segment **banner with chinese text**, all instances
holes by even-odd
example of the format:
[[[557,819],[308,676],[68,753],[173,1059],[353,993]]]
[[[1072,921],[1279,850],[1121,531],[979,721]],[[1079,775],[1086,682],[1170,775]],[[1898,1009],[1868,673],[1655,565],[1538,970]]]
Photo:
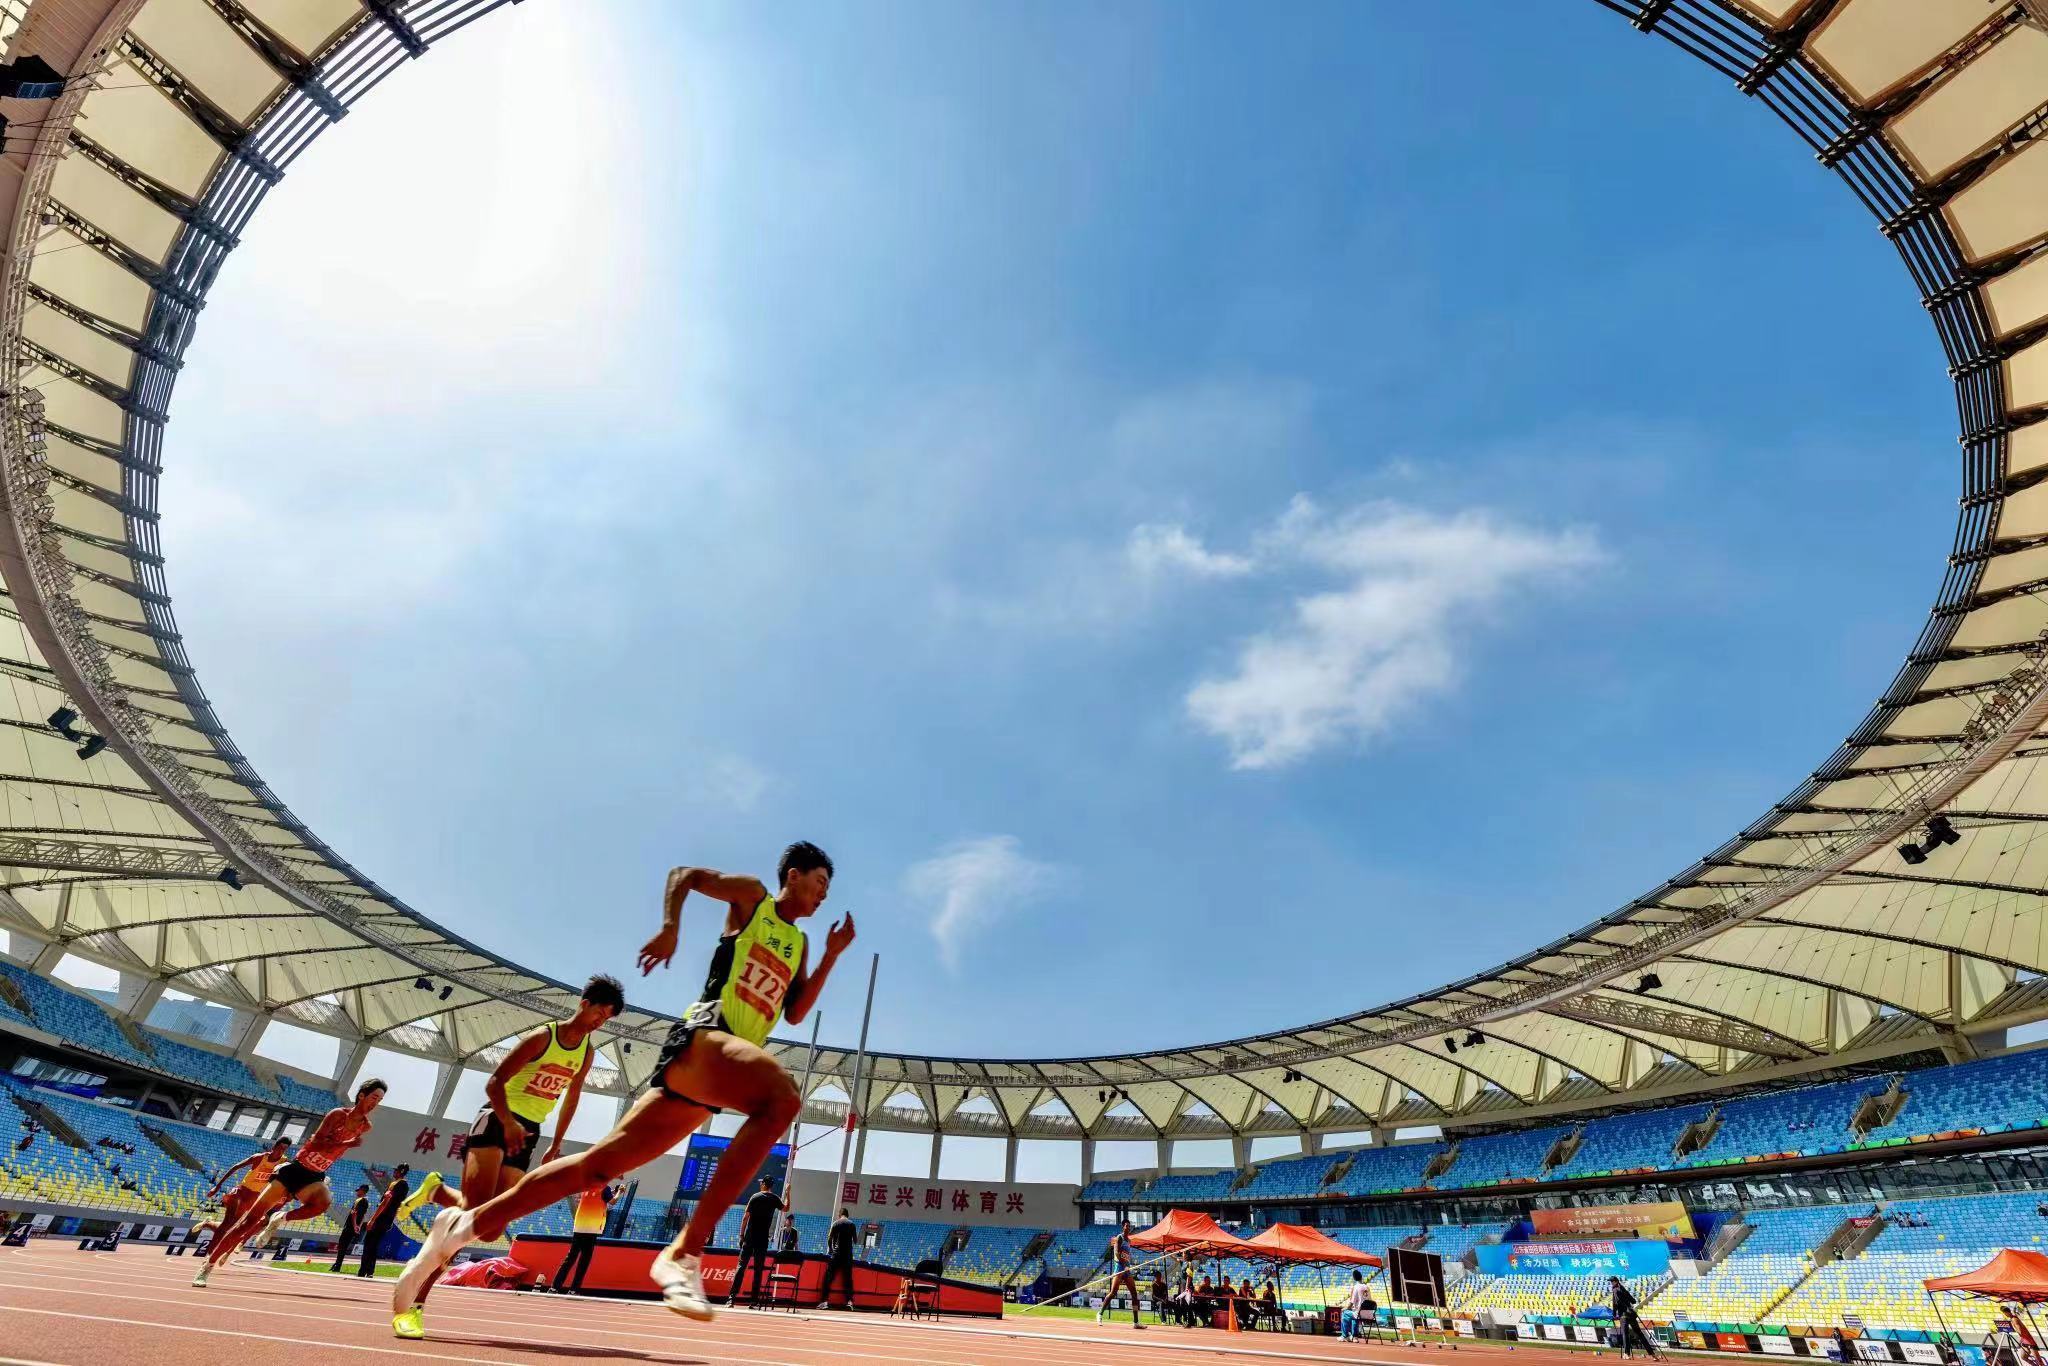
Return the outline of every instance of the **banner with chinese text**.
[[[1479,1270],[1491,1275],[1617,1275],[1625,1278],[1661,1275],[1670,1270],[1669,1244],[1654,1240],[1601,1240],[1597,1241],[1496,1244],[1480,1244],[1476,1249]]]
[[[1637,1239],[1660,1239],[1668,1241],[1689,1241],[1697,1236],[1686,1206],[1675,1202],[1652,1203],[1532,1210],[1530,1217],[1534,1232],[1542,1237],[1627,1234]]]
[[[835,1189],[831,1172],[798,1168],[793,1175],[792,1207],[799,1212],[836,1214],[844,1206],[857,1221],[890,1219],[1020,1227],[1072,1227],[1077,1188],[1071,1184],[1022,1183],[852,1175]],[[1105,1225],[1100,1232],[1106,1246],[1112,1230]]]

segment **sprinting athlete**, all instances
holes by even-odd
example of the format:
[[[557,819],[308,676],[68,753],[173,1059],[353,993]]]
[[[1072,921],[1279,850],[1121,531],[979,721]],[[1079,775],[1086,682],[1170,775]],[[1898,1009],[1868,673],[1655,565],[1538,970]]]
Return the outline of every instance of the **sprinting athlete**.
[[[607,1137],[580,1154],[546,1163],[510,1190],[470,1210],[443,1210],[393,1290],[394,1333],[400,1337],[424,1337],[418,1309],[421,1292],[464,1246],[501,1237],[511,1221],[632,1171],[675,1147],[722,1107],[746,1115],[680,1236],[655,1259],[650,1273],[670,1310],[699,1321],[714,1317],[702,1287],[701,1256],[719,1220],[801,1109],[798,1088],[763,1044],[779,1018],[799,1023],[812,1011],[835,962],[856,937],[852,915],[830,928],[821,960],[812,971],[801,922],[814,914],[829,894],[834,865],[813,843],[798,842],[785,849],[778,868],[779,892],[772,897],[757,879],[698,868],[676,868],[666,880],[662,927],[638,955],[643,975],[670,963],[677,949],[682,907],[691,891],[728,905],[702,996],[671,1029],[648,1086]]]
[[[221,1216],[194,1225],[190,1233],[195,1241],[203,1230],[212,1230],[216,1237],[261,1195],[278,1167],[284,1162],[289,1146],[288,1139],[279,1136],[268,1149],[257,1152],[235,1163],[220,1173],[206,1194],[209,1201],[220,1197],[222,1205]],[[221,1187],[239,1171],[245,1172],[239,1184],[221,1197]]]
[[[541,1162],[555,1161],[578,1107],[581,1093],[595,1055],[592,1034],[624,1008],[623,986],[610,975],[591,976],[574,1016],[536,1028],[502,1059],[486,1082],[486,1103],[472,1124],[465,1150],[461,1188],[449,1187],[438,1172],[428,1171],[419,1188],[400,1208],[399,1217],[409,1217],[430,1200],[441,1205],[462,1208],[480,1206],[523,1179],[532,1164],[542,1125],[560,1102],[560,1116]]]
[[[1133,1271],[1133,1259],[1130,1241],[1130,1223],[1126,1220],[1121,1222],[1109,1245],[1109,1256],[1112,1263],[1112,1272],[1109,1285],[1097,1315],[1098,1324],[1102,1322],[1119,1288],[1125,1288],[1130,1295],[1133,1328],[1143,1328],[1139,1318],[1140,1293]]]
[[[358,1085],[353,1105],[330,1110],[300,1143],[292,1160],[277,1168],[258,1198],[214,1238],[206,1262],[200,1267],[191,1284],[204,1287],[213,1268],[260,1230],[267,1240],[289,1220],[317,1218],[332,1202],[325,1175],[335,1161],[362,1142],[372,1128],[369,1117],[389,1089],[383,1080],[371,1078]]]

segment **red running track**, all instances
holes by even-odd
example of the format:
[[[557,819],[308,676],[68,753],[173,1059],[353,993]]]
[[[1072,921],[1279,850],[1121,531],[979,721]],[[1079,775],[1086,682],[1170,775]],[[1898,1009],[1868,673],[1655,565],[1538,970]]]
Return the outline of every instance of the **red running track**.
[[[196,1263],[143,1246],[97,1255],[58,1240],[39,1240],[24,1249],[0,1248],[0,1366],[121,1363],[161,1366],[259,1362],[306,1366],[369,1366],[392,1357],[530,1366],[548,1360],[606,1363],[654,1362],[683,1366],[806,1366],[826,1362],[857,1362],[880,1366],[1232,1366],[1339,1360],[1401,1366],[1446,1349],[1348,1345],[1326,1338],[1265,1333],[1232,1335],[1148,1324],[1145,1330],[1056,1319],[916,1323],[875,1315],[727,1311],[709,1325],[685,1321],[654,1304],[442,1287],[428,1304],[426,1341],[395,1340],[389,1332],[389,1283],[290,1271],[239,1260],[217,1271],[208,1289],[188,1285]],[[1582,1354],[1521,1348],[1515,1366],[1560,1366]],[[1458,1357],[1474,1366],[1511,1350],[1492,1344],[1463,1344]]]

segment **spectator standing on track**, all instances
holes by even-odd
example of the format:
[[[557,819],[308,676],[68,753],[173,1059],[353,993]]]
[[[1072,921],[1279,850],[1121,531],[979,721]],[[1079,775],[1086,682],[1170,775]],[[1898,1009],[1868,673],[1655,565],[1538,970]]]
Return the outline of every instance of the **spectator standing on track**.
[[[610,1205],[619,1195],[617,1186],[597,1185],[583,1192],[575,1202],[570,1248],[554,1277],[554,1292],[561,1294],[579,1294],[589,1268],[596,1244],[606,1225]]]
[[[1659,1354],[1645,1332],[1638,1316],[1636,1298],[1617,1276],[1610,1276],[1610,1305],[1614,1319],[1621,1335],[1621,1350],[1624,1357],[1632,1356],[1634,1346],[1639,1344],[1651,1360],[1659,1360]]]
[[[398,1208],[410,1193],[410,1183],[405,1179],[410,1171],[409,1164],[400,1164],[395,1170],[392,1179],[369,1221],[365,1232],[361,1260],[356,1274],[360,1277],[374,1277],[384,1240],[396,1221]]]
[[[837,1218],[829,1227],[827,1237],[827,1264],[821,1289],[820,1306],[829,1304],[834,1284],[844,1284],[845,1309],[854,1309],[853,1257],[856,1228],[847,1208],[842,1207]]]
[[[729,1308],[738,1302],[749,1266],[756,1272],[748,1303],[758,1305],[769,1274],[769,1246],[776,1216],[787,1209],[787,1204],[774,1193],[772,1182],[767,1178],[761,1178],[757,1192],[746,1201],[740,1237],[741,1250],[727,1304]]]
[[[367,1222],[369,1185],[363,1184],[357,1187],[352,1205],[344,1218],[331,1271],[337,1274],[341,1272],[346,1257],[363,1231]]]

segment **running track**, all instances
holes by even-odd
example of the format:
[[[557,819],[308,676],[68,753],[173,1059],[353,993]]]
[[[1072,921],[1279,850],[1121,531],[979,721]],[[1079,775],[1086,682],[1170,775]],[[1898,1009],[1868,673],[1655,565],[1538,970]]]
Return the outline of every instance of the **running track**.
[[[389,1335],[389,1282],[289,1272],[235,1259],[203,1290],[188,1285],[196,1263],[142,1246],[96,1255],[61,1240],[41,1239],[22,1249],[0,1249],[0,1366],[97,1366],[108,1361],[183,1366],[232,1361],[314,1366],[368,1366],[398,1358],[525,1366],[549,1360],[607,1363],[653,1362],[679,1366],[812,1366],[829,1361],[879,1366],[1271,1366],[1340,1360],[1387,1366],[1411,1366],[1421,1357],[1449,1357],[1446,1349],[1346,1345],[1327,1338],[1265,1333],[1232,1335],[1151,1325],[1142,1332],[1067,1320],[954,1320],[913,1323],[882,1316],[729,1311],[710,1324],[690,1324],[654,1304],[443,1288],[429,1302],[427,1341],[403,1342]],[[1579,1354],[1522,1347],[1515,1366],[1557,1366],[1586,1360]],[[1455,1359],[1469,1366],[1505,1366],[1502,1346],[1466,1344]]]

